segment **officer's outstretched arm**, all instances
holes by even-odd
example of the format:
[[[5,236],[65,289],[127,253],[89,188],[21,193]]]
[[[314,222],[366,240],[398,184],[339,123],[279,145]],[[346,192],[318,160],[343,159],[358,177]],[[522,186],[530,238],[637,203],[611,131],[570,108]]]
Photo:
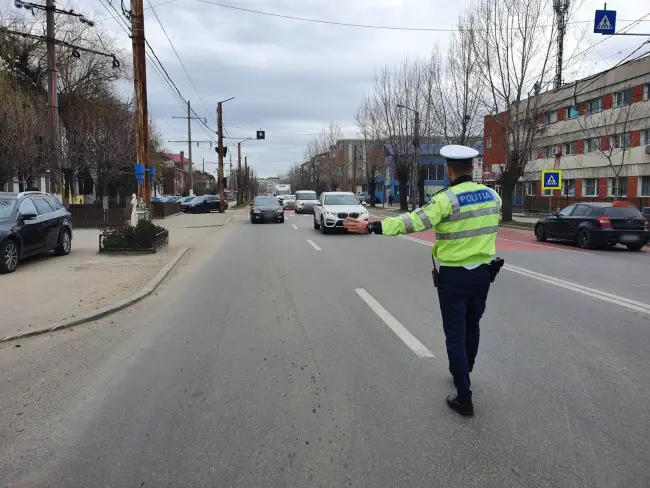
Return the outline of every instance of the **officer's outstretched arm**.
[[[451,206],[448,198],[435,198],[428,204],[409,213],[405,213],[395,217],[385,218],[381,223],[381,234],[391,236],[421,232],[432,229],[447,215],[451,214]]]

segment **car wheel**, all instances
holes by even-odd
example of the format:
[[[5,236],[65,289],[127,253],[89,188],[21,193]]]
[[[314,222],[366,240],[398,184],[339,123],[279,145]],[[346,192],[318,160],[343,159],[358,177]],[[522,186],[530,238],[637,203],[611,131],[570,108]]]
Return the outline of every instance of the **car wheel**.
[[[316,230],[320,229],[320,225],[317,221],[314,214],[313,222],[313,226]]]
[[[54,250],[55,254],[59,256],[64,256],[69,254],[71,249],[71,232],[67,229],[63,229],[60,234],[58,246]]]
[[[0,246],[0,273],[2,274],[14,272],[17,267],[19,255],[19,248],[15,241],[7,239]]]
[[[535,231],[534,231],[537,241],[541,242],[545,242],[547,239],[546,231],[543,225],[539,224],[535,227]]]
[[[626,247],[631,251],[640,251],[644,246],[644,244],[642,243],[637,243],[633,244],[626,244]]]
[[[581,229],[578,234],[577,239],[578,244],[580,248],[585,249],[591,249],[593,246],[592,238],[590,232],[585,229]]]
[[[323,217],[321,215],[320,224],[320,229],[322,234],[327,234],[329,231],[326,227],[324,223]]]
[[[279,220],[279,223],[284,223],[285,220],[283,215]]]

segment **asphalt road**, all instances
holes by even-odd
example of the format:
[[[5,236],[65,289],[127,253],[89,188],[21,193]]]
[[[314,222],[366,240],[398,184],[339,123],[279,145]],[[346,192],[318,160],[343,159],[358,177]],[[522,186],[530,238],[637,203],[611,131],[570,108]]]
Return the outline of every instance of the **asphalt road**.
[[[322,235],[313,229],[311,216],[291,216],[282,224],[251,225],[244,217],[226,227],[209,252],[188,256],[185,263],[152,299],[96,324],[0,346],[0,486],[23,487],[372,487],[640,487],[650,487],[650,353],[650,295],[649,286],[650,252],[579,252],[575,247],[536,245],[530,233],[508,230],[499,235],[499,252],[508,263],[493,286],[482,328],[482,341],[473,381],[476,416],[465,420],[447,409],[444,398],[452,390],[436,296],[431,283],[430,238],[425,234],[414,239],[348,235]]]

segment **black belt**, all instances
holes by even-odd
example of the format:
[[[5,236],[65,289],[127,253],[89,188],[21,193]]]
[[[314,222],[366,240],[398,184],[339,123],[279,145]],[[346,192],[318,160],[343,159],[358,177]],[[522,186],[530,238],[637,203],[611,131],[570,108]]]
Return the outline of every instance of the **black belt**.
[[[505,263],[504,259],[497,257],[489,263],[485,263],[478,267],[487,267],[490,274],[490,282],[494,282],[498,274]],[[434,286],[435,288],[439,287],[439,271],[436,265],[434,257],[432,255],[432,260],[433,266],[432,275]]]

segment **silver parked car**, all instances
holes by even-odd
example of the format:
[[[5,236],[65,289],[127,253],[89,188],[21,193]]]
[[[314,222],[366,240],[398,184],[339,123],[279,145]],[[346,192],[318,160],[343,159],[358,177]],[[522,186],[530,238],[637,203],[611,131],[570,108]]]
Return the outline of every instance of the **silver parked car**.
[[[295,209],[297,214],[306,213],[314,213],[314,206],[318,199],[317,195],[315,191],[307,190],[296,191],[296,196]]]

